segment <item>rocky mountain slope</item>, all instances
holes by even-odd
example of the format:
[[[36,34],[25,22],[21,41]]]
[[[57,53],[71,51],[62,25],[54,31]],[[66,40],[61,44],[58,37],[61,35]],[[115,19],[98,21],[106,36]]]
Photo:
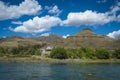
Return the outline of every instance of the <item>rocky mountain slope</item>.
[[[63,44],[64,39],[60,36],[53,34],[52,35],[46,36],[42,36],[38,39],[42,42],[47,43],[47,45],[52,46],[57,46],[61,44],[62,42]]]
[[[68,39],[67,37],[64,43],[64,47],[69,48],[76,48],[82,46],[84,46],[96,48],[102,48],[113,49],[117,47],[119,47],[120,41],[118,41],[114,39],[104,35],[98,35],[93,32],[92,31],[91,29],[87,28],[84,29],[80,32],[73,36],[69,36]]]
[[[19,45],[25,46],[36,45],[42,45],[44,44],[37,39],[38,38],[28,37],[30,38],[26,37],[14,36],[10,37],[2,38],[0,40],[0,46],[5,47],[17,47]]]
[[[70,36],[66,38],[65,39],[60,36],[53,34],[49,36],[43,36],[36,38],[38,37],[22,37],[16,36],[4,38],[0,38],[0,46],[14,47],[15,46],[22,45],[26,46],[24,45],[38,45],[47,44],[44,46],[53,46],[51,47],[59,46],[67,48],[77,48],[83,46],[85,46],[95,48],[102,48],[113,49],[119,47],[120,47],[120,40],[116,40],[107,36],[103,35],[98,35],[94,33],[91,29],[87,28],[84,29],[80,32],[74,35],[75,36]]]

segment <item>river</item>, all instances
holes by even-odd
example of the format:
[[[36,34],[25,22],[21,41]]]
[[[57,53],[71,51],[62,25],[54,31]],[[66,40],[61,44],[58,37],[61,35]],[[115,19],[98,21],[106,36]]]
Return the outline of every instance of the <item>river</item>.
[[[118,63],[90,63],[84,64],[86,63],[74,64],[58,64],[42,63],[17,63],[7,62],[5,63],[0,63],[0,80],[120,80],[120,64]]]

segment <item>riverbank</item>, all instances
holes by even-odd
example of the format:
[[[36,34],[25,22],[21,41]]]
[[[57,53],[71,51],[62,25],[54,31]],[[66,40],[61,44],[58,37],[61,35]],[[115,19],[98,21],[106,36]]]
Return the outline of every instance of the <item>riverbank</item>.
[[[29,62],[33,62],[46,63],[120,63],[120,59],[94,59],[96,60],[90,59],[59,59],[45,58],[38,56],[33,56],[29,57],[0,57],[0,62],[25,62],[23,63]]]

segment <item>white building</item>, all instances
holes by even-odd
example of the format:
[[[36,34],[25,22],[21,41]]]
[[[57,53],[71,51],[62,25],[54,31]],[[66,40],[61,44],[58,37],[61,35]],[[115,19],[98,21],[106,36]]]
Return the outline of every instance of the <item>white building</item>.
[[[49,46],[45,48],[42,48],[41,51],[43,53],[50,53],[53,48],[54,47]]]

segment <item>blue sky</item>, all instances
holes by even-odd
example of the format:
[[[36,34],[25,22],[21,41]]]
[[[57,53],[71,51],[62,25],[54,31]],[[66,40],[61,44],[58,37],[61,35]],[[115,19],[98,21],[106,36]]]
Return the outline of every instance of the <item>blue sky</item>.
[[[0,37],[13,36],[37,36],[35,37],[43,36],[47,36],[50,34],[58,34],[58,35],[66,37],[66,36],[73,35],[81,31],[82,29],[87,27],[92,29],[96,34],[101,34],[109,36],[116,39],[120,39],[120,1],[118,0],[0,0]]]

